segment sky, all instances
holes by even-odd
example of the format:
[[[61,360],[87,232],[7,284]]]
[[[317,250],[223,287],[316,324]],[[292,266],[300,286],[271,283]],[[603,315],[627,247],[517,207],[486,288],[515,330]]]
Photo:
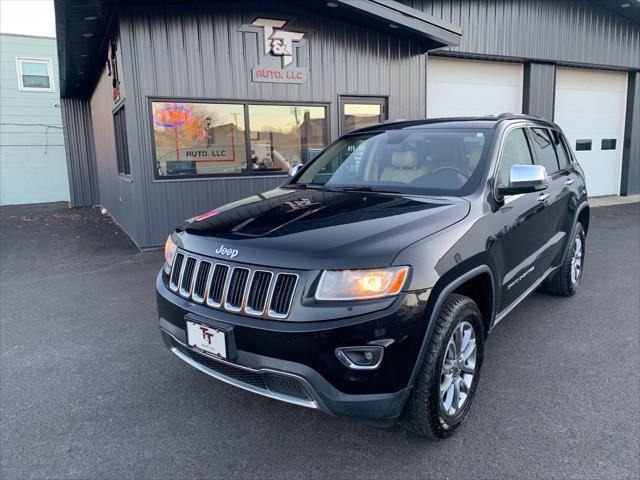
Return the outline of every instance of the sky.
[[[53,0],[0,0],[0,33],[9,33],[55,37],[55,25],[54,4]]]

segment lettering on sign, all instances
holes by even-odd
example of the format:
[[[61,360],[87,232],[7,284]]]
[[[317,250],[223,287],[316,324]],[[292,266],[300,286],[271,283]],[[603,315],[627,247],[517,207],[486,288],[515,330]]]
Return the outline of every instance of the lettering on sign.
[[[284,28],[290,21],[286,20],[257,17],[252,21],[241,26],[239,31],[256,33],[258,38],[258,51],[259,63],[251,69],[252,81],[270,83],[305,83],[308,76],[308,68],[299,66],[297,51],[303,46],[309,31],[295,31]]]

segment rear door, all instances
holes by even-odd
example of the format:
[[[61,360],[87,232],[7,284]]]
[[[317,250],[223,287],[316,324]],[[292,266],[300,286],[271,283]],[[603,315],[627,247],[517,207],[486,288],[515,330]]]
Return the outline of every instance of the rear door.
[[[545,167],[549,178],[549,185],[548,189],[540,193],[537,200],[544,204],[542,217],[545,224],[547,239],[543,249],[539,251],[539,257],[536,262],[540,269],[540,275],[551,266],[557,264],[564,245],[569,225],[567,219],[572,217],[569,212],[571,193],[570,186],[574,180],[567,161],[563,153],[560,134],[544,127],[535,127],[528,129],[534,154],[534,162]]]

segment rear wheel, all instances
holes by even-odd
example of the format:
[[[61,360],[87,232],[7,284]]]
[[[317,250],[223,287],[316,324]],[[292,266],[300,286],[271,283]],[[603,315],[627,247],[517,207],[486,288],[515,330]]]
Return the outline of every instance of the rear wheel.
[[[415,387],[404,412],[405,422],[415,433],[434,439],[442,439],[451,435],[461,426],[469,411],[476,390],[483,358],[484,330],[480,312],[473,300],[463,295],[453,294],[447,298],[441,310],[429,341],[426,354],[418,374]]]
[[[560,266],[558,270],[553,277],[544,283],[544,290],[549,293],[561,296],[571,296],[575,294],[579,288],[583,272],[585,253],[585,243],[586,237],[582,224],[578,223],[573,233],[573,237]]]

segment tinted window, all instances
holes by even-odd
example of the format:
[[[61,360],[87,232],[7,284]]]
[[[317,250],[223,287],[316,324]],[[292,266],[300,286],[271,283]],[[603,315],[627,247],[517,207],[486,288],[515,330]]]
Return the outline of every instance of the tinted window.
[[[365,188],[407,193],[455,195],[474,190],[483,171],[481,166],[489,140],[487,130],[458,129],[453,130],[435,129],[397,130],[349,135],[340,139],[316,158],[295,183],[325,186],[333,188]]]
[[[559,169],[555,151],[547,130],[539,128],[530,129],[531,135],[532,133],[533,147],[535,152],[536,164],[546,167],[547,174],[553,174]]]
[[[616,139],[614,138],[612,139],[602,139],[601,142],[601,150],[615,150],[616,148]]]
[[[497,179],[497,185],[508,186],[510,170],[513,165],[529,165],[533,163],[527,140],[523,129],[519,128],[509,132],[504,142],[503,149],[501,154]]]
[[[554,142],[554,144],[558,158],[558,162],[561,169],[566,167],[570,162],[570,158],[565,148],[564,142],[562,140],[562,135],[557,131],[553,130],[552,135]]]

